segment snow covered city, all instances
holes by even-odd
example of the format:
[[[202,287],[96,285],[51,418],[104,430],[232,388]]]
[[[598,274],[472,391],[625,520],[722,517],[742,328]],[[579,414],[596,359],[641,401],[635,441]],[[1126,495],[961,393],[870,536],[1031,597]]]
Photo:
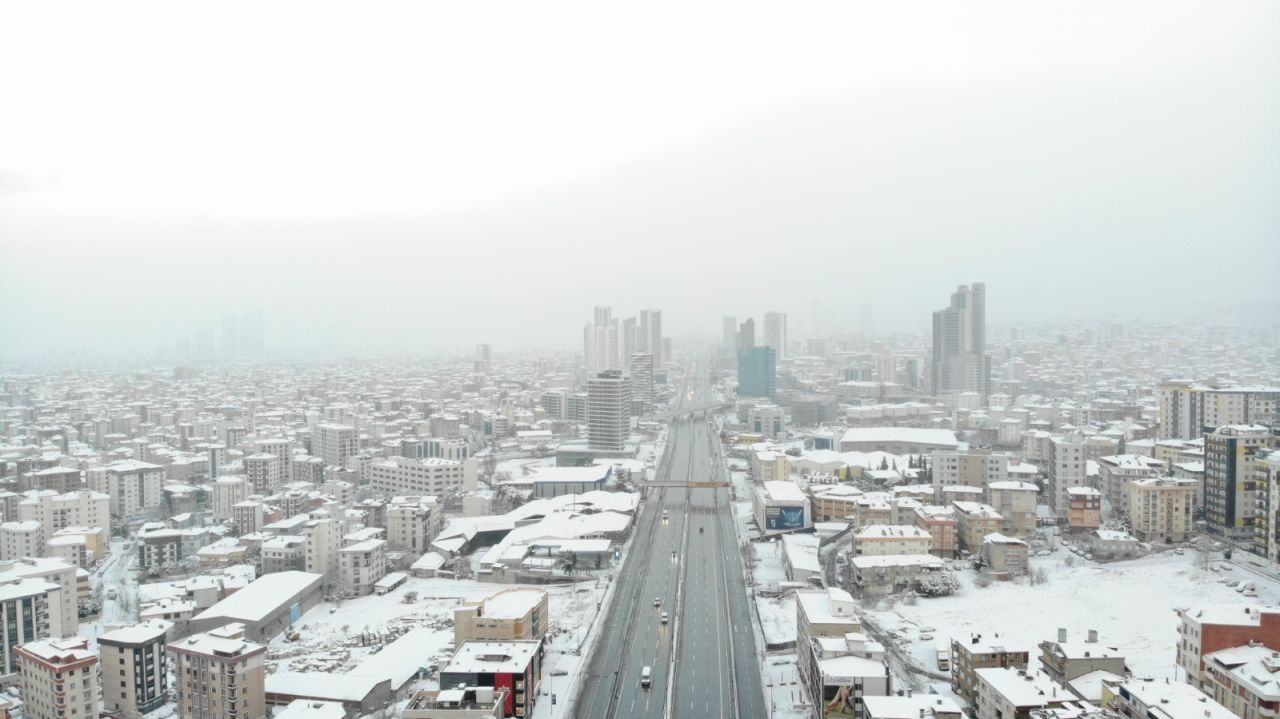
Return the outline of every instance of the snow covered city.
[[[1280,4],[1266,0],[686,3],[162,2],[0,3],[0,719],[1280,719]]]

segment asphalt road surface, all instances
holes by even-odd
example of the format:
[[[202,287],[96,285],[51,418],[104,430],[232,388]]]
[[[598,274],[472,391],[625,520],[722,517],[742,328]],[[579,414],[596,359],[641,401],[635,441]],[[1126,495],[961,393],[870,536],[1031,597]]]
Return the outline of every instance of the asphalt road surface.
[[[647,489],[629,555],[616,580],[620,582],[583,682],[574,715],[588,717],[766,717],[751,611],[729,497],[718,450],[718,438],[704,417],[674,421],[668,434],[667,451],[655,480],[664,486]],[[711,398],[704,376],[695,371],[693,383],[682,390],[679,405],[695,405]],[[641,672],[650,666],[652,680],[649,688],[641,686]],[[713,487],[687,486],[691,483],[721,482],[726,486]],[[662,612],[669,612],[669,623],[661,623]]]

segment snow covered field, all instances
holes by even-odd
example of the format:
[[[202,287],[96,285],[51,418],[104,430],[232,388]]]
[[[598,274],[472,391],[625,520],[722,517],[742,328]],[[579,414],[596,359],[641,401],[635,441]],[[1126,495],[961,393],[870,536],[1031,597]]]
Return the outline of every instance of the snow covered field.
[[[435,663],[442,667],[450,659],[453,640],[452,612],[466,600],[483,598],[516,585],[435,579],[410,578],[398,589],[386,595],[323,603],[305,614],[296,625],[301,638],[291,642],[281,635],[270,643],[268,658],[269,671],[322,671],[334,673],[345,673],[373,653],[378,646],[410,628],[427,627],[431,629],[425,641],[427,652],[435,657]],[[582,658],[576,654],[594,619],[597,599],[603,597],[608,582],[592,582],[541,587],[549,592],[550,616],[546,662],[544,666],[544,690],[549,693],[556,684],[568,680],[551,674],[557,670],[575,673]],[[405,592],[418,592],[417,602],[404,603]],[[432,680],[419,680],[414,688],[435,688]]]
[[[1082,641],[1090,629],[1098,630],[1101,645],[1119,647],[1135,675],[1174,679],[1178,620],[1174,608],[1210,605],[1231,608],[1275,603],[1280,597],[1280,586],[1251,573],[1215,561],[1215,570],[1202,569],[1194,551],[1180,555],[1169,551],[1141,559],[1103,564],[1084,561],[1060,549],[1054,555],[1032,559],[1033,570],[1043,569],[1048,580],[1042,584],[995,582],[985,589],[973,586],[974,571],[957,572],[964,589],[953,597],[917,600],[913,606],[903,602],[865,606],[863,612],[883,630],[896,633],[917,666],[935,672],[935,640],[920,637],[965,637],[978,632],[986,639],[998,638],[1011,645],[1028,647],[1036,657],[1038,642],[1055,639],[1059,627],[1066,628],[1070,640]],[[1251,580],[1257,587],[1258,597],[1245,597],[1219,581],[1226,577]]]

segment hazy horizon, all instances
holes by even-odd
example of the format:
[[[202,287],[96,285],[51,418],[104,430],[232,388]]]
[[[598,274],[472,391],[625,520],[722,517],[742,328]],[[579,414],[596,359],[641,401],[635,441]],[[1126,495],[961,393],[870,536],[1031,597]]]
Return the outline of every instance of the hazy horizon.
[[[396,6],[358,15],[273,7],[251,28],[234,18],[154,5],[158,23],[204,23],[203,32],[160,35],[102,8],[71,19],[48,8],[5,8],[0,18],[0,90],[13,107],[0,124],[0,359],[90,353],[105,357],[148,357],[207,326],[218,336],[222,316],[258,309],[266,316],[268,350],[388,354],[544,347],[578,348],[593,305],[611,305],[623,318],[649,306],[663,310],[663,332],[677,340],[719,338],[721,317],[788,312],[793,339],[851,328],[865,303],[881,332],[922,332],[958,284],[986,282],[991,325],[1049,320],[1232,319],[1267,322],[1280,308],[1273,275],[1280,262],[1280,8],[1271,4],[1182,2],[1084,6],[1025,14],[1017,4],[939,5],[924,19],[907,10],[821,6],[779,17],[747,7],[736,13],[692,8],[679,24],[591,7],[512,8],[492,18],[475,9]],[[285,57],[273,37],[297,23],[299,49]]]

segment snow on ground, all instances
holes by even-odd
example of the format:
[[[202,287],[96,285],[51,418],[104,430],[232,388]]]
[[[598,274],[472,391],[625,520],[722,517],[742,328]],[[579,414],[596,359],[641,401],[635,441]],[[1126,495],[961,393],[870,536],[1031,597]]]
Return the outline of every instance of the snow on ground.
[[[754,556],[752,573],[753,583],[758,588],[765,588],[776,589],[780,584],[788,581],[783,560],[782,541],[754,542],[750,543]]]
[[[1082,560],[1059,548],[1054,555],[1032,559],[1033,572],[1043,570],[1047,582],[1035,585],[1028,582],[995,582],[985,588],[974,587],[974,571],[956,572],[964,588],[953,597],[917,600],[915,604],[883,602],[863,607],[864,613],[883,630],[896,633],[907,646],[915,666],[936,672],[935,640],[927,637],[965,637],[975,633],[1015,646],[1024,646],[1036,654],[1039,641],[1056,639],[1058,627],[1067,628],[1070,641],[1083,641],[1090,629],[1098,630],[1100,644],[1119,647],[1135,675],[1174,679],[1178,620],[1173,609],[1180,607],[1212,606],[1233,608],[1275,603],[1280,597],[1280,585],[1251,573],[1216,562],[1214,570],[1201,568],[1195,552],[1159,554],[1140,559],[1102,564]],[[1258,590],[1257,598],[1244,597],[1220,581],[1225,578],[1253,580]]]
[[[439,667],[448,662],[453,646],[453,611],[467,600],[480,599],[517,585],[487,583],[436,578],[409,578],[399,589],[382,596],[373,595],[336,602],[324,602],[306,613],[295,626],[301,637],[292,642],[282,635],[270,642],[268,660],[274,671],[319,671],[342,673],[353,668],[385,642],[393,641],[396,635],[416,626],[434,629],[426,639],[427,653],[433,655]],[[550,614],[548,633],[548,670],[562,668],[572,671],[577,665],[578,657],[566,655],[577,650],[594,618],[597,597],[602,596],[607,582],[589,582],[539,587],[549,592]],[[418,592],[416,603],[404,603],[406,592]]]
[[[762,677],[770,704],[770,716],[774,719],[806,719],[811,715],[807,710],[806,693],[799,679],[795,653],[766,655],[762,671]]]
[[[787,642],[795,642],[797,635],[797,613],[794,593],[789,593],[783,597],[756,597],[757,610],[765,639],[768,644],[775,645]]]

